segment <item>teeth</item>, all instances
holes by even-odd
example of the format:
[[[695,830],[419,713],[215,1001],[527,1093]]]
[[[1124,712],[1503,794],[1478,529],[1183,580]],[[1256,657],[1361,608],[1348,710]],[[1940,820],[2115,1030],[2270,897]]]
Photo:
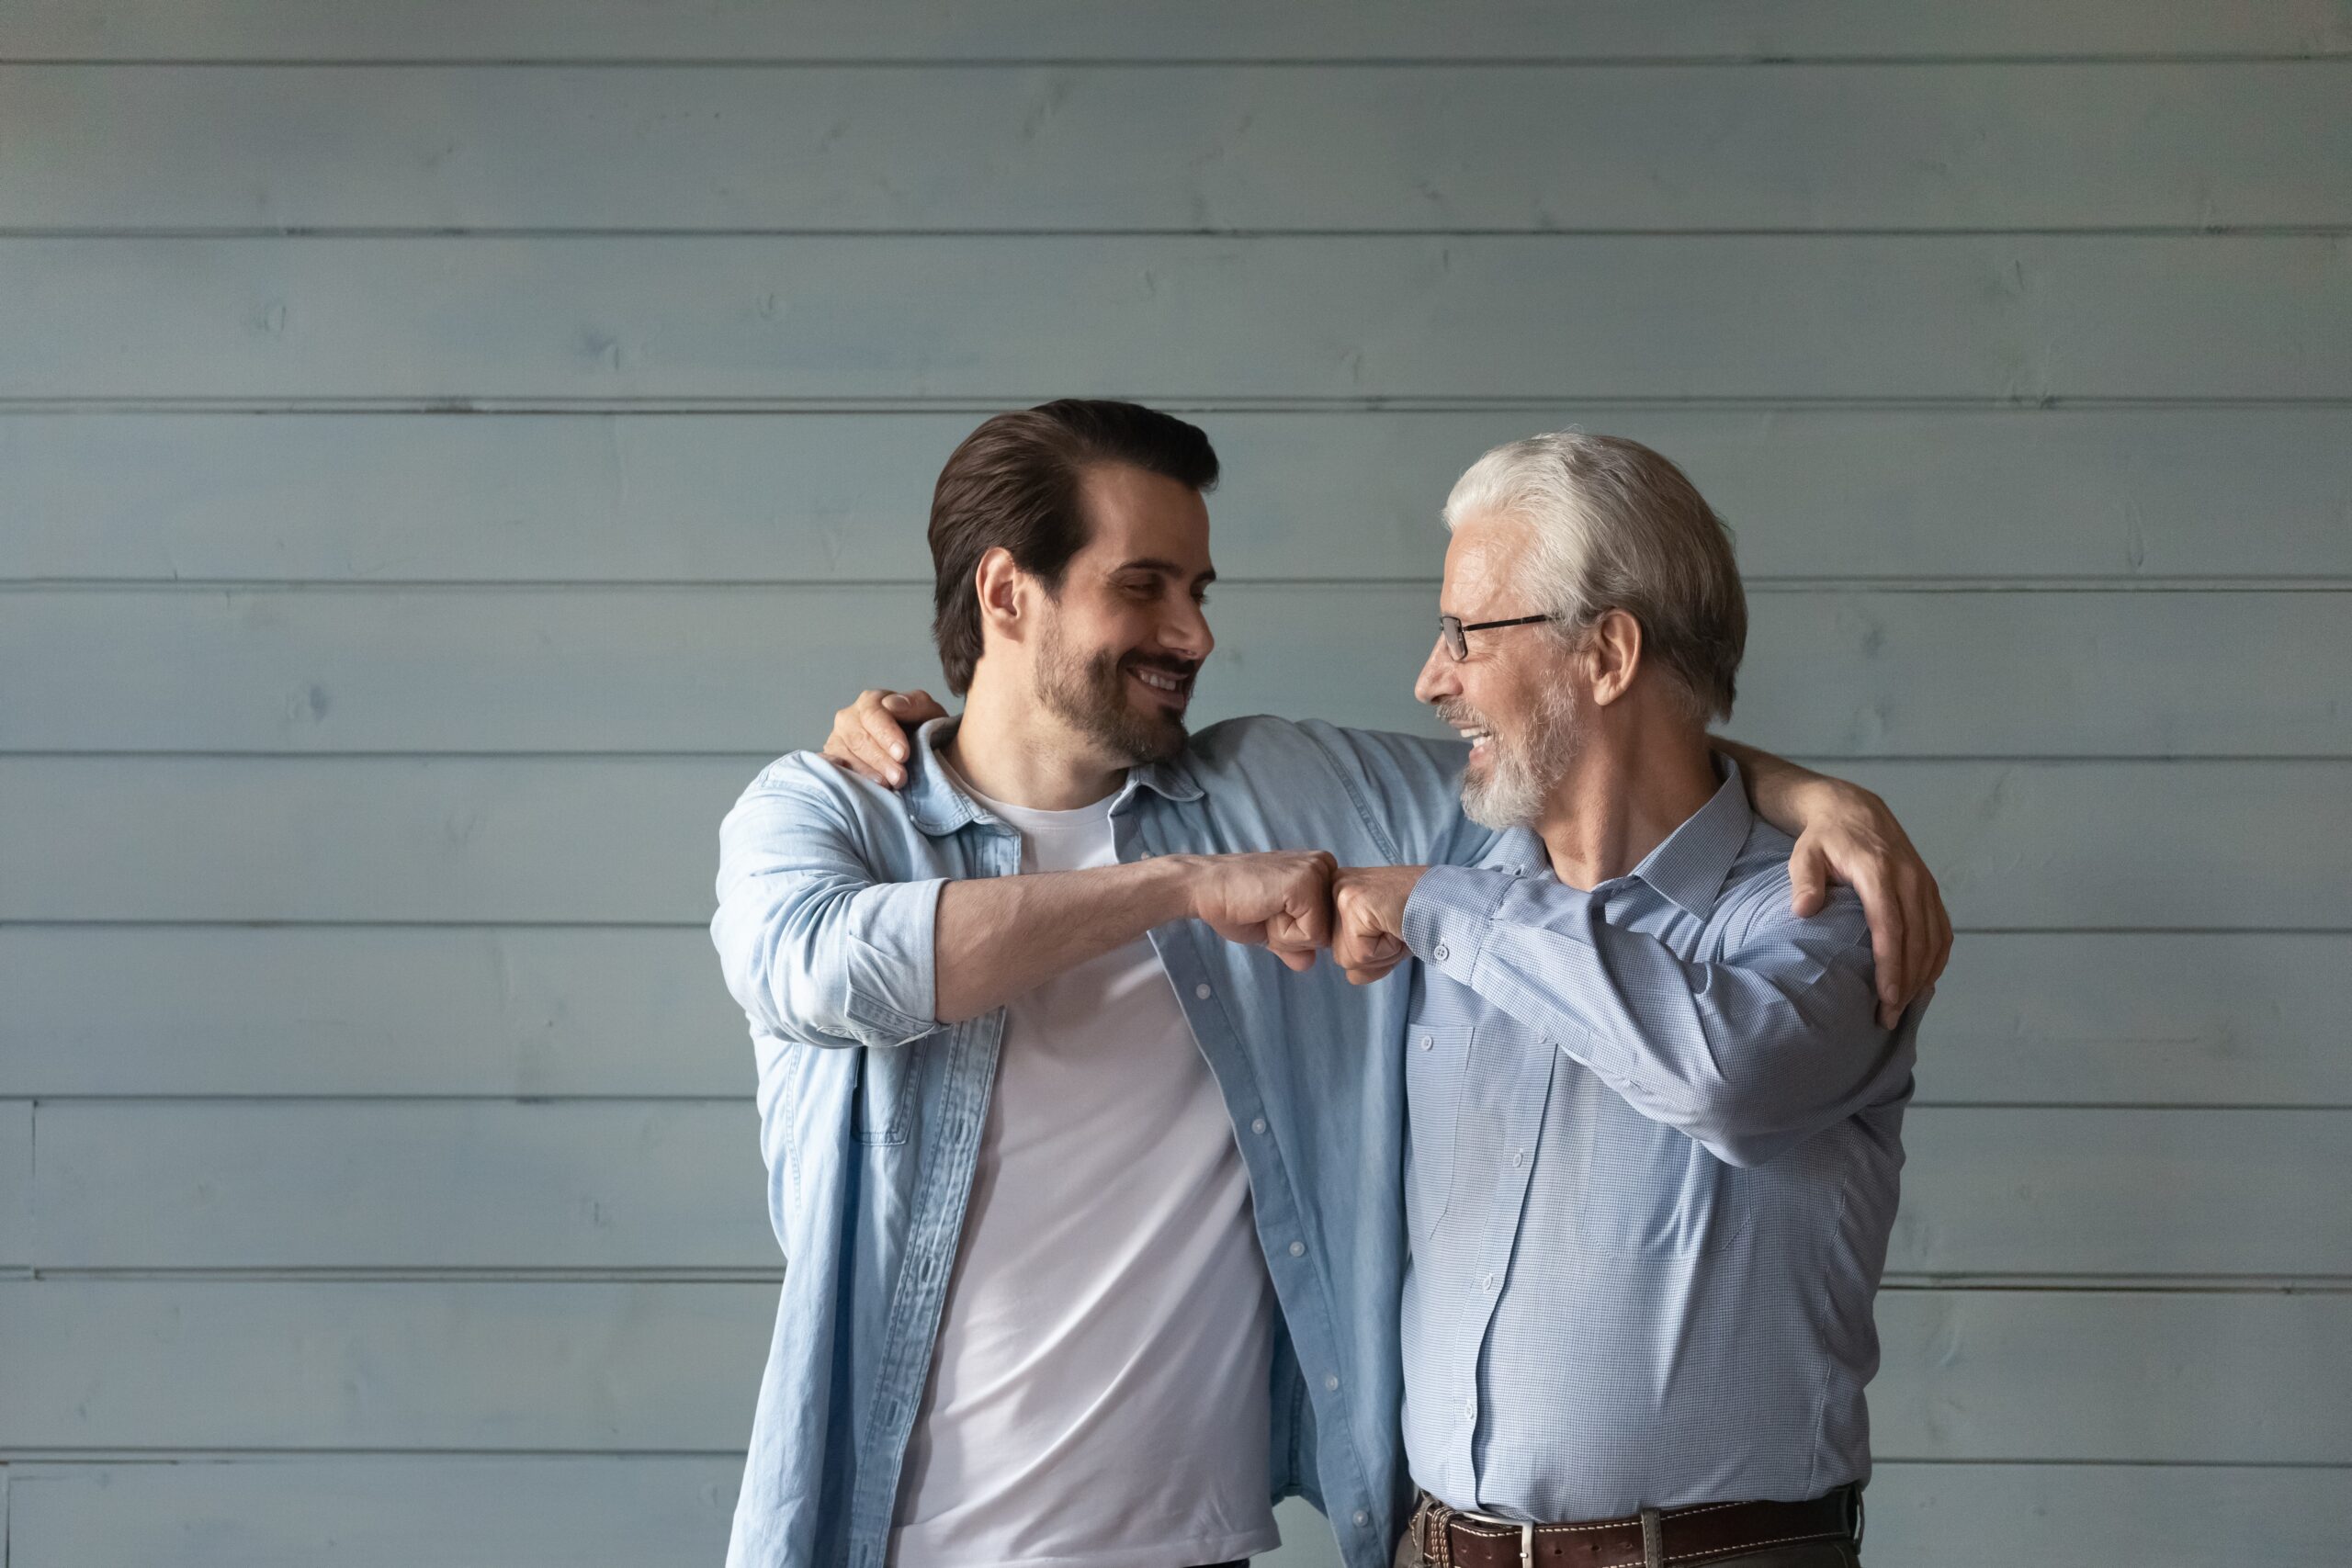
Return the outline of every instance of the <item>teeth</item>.
[[[1135,672],[1142,682],[1158,689],[1172,692],[1182,691],[1182,682],[1161,673],[1138,669]]]

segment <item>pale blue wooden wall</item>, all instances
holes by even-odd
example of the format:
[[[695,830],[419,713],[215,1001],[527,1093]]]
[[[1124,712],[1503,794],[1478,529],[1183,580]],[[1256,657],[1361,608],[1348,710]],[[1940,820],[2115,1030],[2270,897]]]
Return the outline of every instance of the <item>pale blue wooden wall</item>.
[[[1226,452],[1210,706],[1412,726],[1446,484],[1487,443],[1574,420],[1675,454],[1738,525],[1757,625],[1736,733],[1860,777],[1894,800],[1938,868],[1964,937],[1928,1033],[1874,1394],[1873,1558],[1883,1564],[2341,1565],[2352,1515],[2352,7],[2340,0],[1519,5],[661,4],[639,0],[11,0],[0,12],[0,1494],[9,1568],[714,1564],[775,1298],[742,1037],[703,936],[718,816],[745,778],[863,682],[928,680],[921,520],[937,463],[982,412],[1061,392],[1135,394],[1195,414]],[[1294,1565],[1329,1555],[1312,1516],[1291,1512]]]

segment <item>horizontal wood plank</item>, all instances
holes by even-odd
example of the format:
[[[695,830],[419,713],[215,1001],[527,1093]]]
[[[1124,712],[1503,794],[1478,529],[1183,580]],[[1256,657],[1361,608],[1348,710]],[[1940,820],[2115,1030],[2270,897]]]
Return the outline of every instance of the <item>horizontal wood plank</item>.
[[[1461,231],[2060,229],[2345,225],[2352,214],[2352,60],[2250,64],[1689,67],[1235,67],[614,70],[0,67],[0,195],[11,230],[249,229],[964,231]]]
[[[18,1487],[8,1541],[10,1568],[94,1568],[97,1564],[172,1563],[177,1568],[454,1568],[459,1563],[497,1564],[502,1568],[701,1568],[722,1560],[742,1469],[741,1457],[665,1456],[455,1459],[371,1455],[353,1458],[224,1461],[188,1460],[141,1464],[20,1464],[12,1468]]]
[[[2280,933],[1963,933],[1921,1029],[1920,1103],[2062,1103],[2352,1107],[2352,1052],[2344,1049],[2345,1019],[2352,1016],[2352,936]]]
[[[2352,272],[2331,236],[1674,237],[806,237],[0,239],[0,399],[394,400],[876,399],[1002,401],[1101,393],[1148,400],[1611,399],[2317,399],[2352,397]]]
[[[242,1448],[717,1452],[741,1449],[775,1314],[774,1284],[445,1283],[46,1280],[0,1281],[0,1448],[36,1451]],[[2340,1414],[2352,1400],[2352,1364],[2336,1352],[2352,1330],[2352,1297],[2341,1294],[1898,1291],[1883,1293],[1877,1309],[1885,1362],[1872,1389],[1873,1446],[1882,1459],[2352,1465],[2352,1440]]]
[[[2338,0],[2272,0],[2261,5],[2215,6],[2197,0],[2113,1],[2061,6],[2002,0],[1964,7],[1889,7],[1858,0],[1773,0],[1736,7],[1661,7],[1623,0],[1562,7],[1528,0],[1502,0],[1438,10],[1396,0],[1365,4],[1337,0],[1270,7],[1238,0],[1149,0],[1114,6],[1053,0],[976,13],[926,0],[827,0],[781,9],[697,0],[389,0],[352,15],[286,0],[19,0],[0,16],[0,58],[241,60],[867,60],[1328,59],[1725,58],[2281,53],[2352,50],[2352,18]]]
[[[21,927],[0,930],[0,988],[14,1004],[0,1020],[0,1093],[25,1095],[731,1095],[749,1089],[750,1059],[706,936],[697,930],[614,931]],[[2339,1049],[2340,1022],[2352,1004],[2352,952],[2342,936],[2132,933],[1978,934],[1965,935],[1928,1019],[1922,1101],[2352,1105],[2352,1059]]]
[[[784,1261],[766,1218],[758,1117],[747,1091],[738,1103],[260,1102],[63,1102],[40,1106],[36,1131],[51,1137],[33,1168],[37,1237],[20,1260],[58,1268],[729,1269],[776,1272]]]
[[[33,1107],[28,1100],[0,1100],[0,1268],[31,1255],[35,1247],[33,1223],[35,1190]]]
[[[775,1283],[396,1283],[0,1280],[0,1450],[336,1449],[607,1451],[739,1451],[745,1443],[779,1301]]]
[[[559,930],[455,927],[0,926],[0,1096],[737,1096],[750,1092],[754,1074],[741,1017],[721,985],[708,938],[700,929]],[[2352,1015],[2352,937],[2333,934],[1964,932],[1924,1026],[1918,1103],[2352,1107],[2352,1053],[2343,1049],[2343,1019]]]
[[[755,1073],[742,1014],[724,990],[708,934],[698,929],[597,929],[134,927],[0,928],[0,1095],[730,1096],[750,1093]]]
[[[2352,1112],[2329,1111],[1926,1109],[1906,1117],[1904,1198],[1886,1266],[1899,1274],[2263,1275],[2352,1277],[2352,1207],[2308,1201],[2352,1159]]]
[[[11,1568],[75,1568],[93,1563],[171,1562],[181,1568],[413,1568],[493,1560],[505,1568],[632,1568],[709,1562],[721,1556],[742,1463],[735,1457],[523,1458],[337,1457],[141,1463],[35,1463],[12,1466]],[[1877,1465],[1869,1490],[1868,1546],[1873,1557],[1918,1568],[1981,1568],[1985,1562],[2041,1560],[2086,1568],[2209,1568],[2217,1541],[2259,1541],[2263,1562],[2280,1568],[2339,1568],[2342,1540],[2352,1530],[2352,1474],[2336,1469],[1894,1463]],[[1336,1568],[1339,1559],[1322,1518],[1301,1500],[1277,1509],[1284,1548],[1257,1560],[1261,1568]]]
[[[0,750],[771,751],[822,741],[835,711],[866,685],[941,687],[929,649],[929,586],[742,590],[0,591]],[[1736,732],[1770,749],[1815,756],[2351,756],[2352,594],[2337,592],[1885,592],[1765,589],[1755,594]],[[1414,729],[1429,723],[1411,686],[1434,635],[1435,588],[1414,585],[1219,586],[1208,613],[1221,641],[1203,676],[1202,702],[1216,712],[1344,710],[1379,728]]]
[[[252,1102],[68,1101],[38,1106],[23,1161],[32,1166],[30,1228],[0,1259],[41,1269],[775,1269],[782,1262],[766,1223],[757,1118],[746,1103]],[[1894,1275],[2352,1277],[2352,1211],[2306,1201],[2352,1161],[2352,1111],[1922,1109],[1908,1116],[1903,1206],[1887,1266]]]
[[[539,415],[117,413],[100,417],[0,412],[0,580],[543,581],[930,580],[924,525],[937,469],[980,417],[975,413]],[[1452,479],[1487,447],[1539,430],[1575,426],[1642,439],[1679,462],[1736,529],[1743,571],[1758,578],[2352,578],[2352,410],[2331,408],[1693,411],[1558,405],[1495,411],[1193,412],[1221,452],[1225,477],[1210,499],[1217,558],[1227,579],[1429,580],[1442,542],[1436,517]]]
[[[0,921],[705,922],[712,909],[718,822],[758,771],[763,758],[435,759],[0,756]],[[2327,761],[1961,762],[1874,761],[1840,769],[1886,798],[1917,841],[1960,924],[1998,928],[2352,929],[2352,767]]]

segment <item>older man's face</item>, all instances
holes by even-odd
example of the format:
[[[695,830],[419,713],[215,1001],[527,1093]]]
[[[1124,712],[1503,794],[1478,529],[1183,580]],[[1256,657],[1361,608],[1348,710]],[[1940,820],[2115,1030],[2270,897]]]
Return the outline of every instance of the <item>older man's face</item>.
[[[1473,820],[1491,828],[1531,826],[1543,815],[1552,789],[1566,773],[1579,743],[1583,695],[1577,687],[1574,657],[1551,626],[1533,623],[1466,633],[1467,657],[1456,660],[1442,635],[1437,639],[1415,686],[1418,699],[1436,705],[1441,718],[1474,742],[1463,782],[1463,808]],[[1516,618],[1541,612],[1527,586],[1523,563],[1529,543],[1527,525],[1508,515],[1465,518],[1454,528],[1447,553],[1439,608],[1467,624]]]

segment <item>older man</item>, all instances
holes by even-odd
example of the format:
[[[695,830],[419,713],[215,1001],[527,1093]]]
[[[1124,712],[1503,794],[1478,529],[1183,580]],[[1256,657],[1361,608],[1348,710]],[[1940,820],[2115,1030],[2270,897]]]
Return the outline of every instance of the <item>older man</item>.
[[[1418,958],[1406,1059],[1409,1112],[1405,1431],[1410,1471],[1424,1494],[1407,1545],[1441,1564],[1739,1564],[1746,1568],[1852,1568],[1869,1450],[1863,1389],[1878,1364],[1871,1308],[1894,1213],[1917,1009],[1882,1027],[1862,908],[1842,890],[1810,916],[1791,909],[1790,839],[1753,816],[1735,764],[1718,766],[1703,726],[1730,711],[1747,619],[1728,536],[1704,500],[1671,462],[1631,441],[1566,433],[1491,451],[1453,490],[1439,637],[1416,691],[1474,744],[1461,788],[1467,815],[1499,832],[1472,866],[1363,868],[1340,875],[1334,954],[1359,982]]]

